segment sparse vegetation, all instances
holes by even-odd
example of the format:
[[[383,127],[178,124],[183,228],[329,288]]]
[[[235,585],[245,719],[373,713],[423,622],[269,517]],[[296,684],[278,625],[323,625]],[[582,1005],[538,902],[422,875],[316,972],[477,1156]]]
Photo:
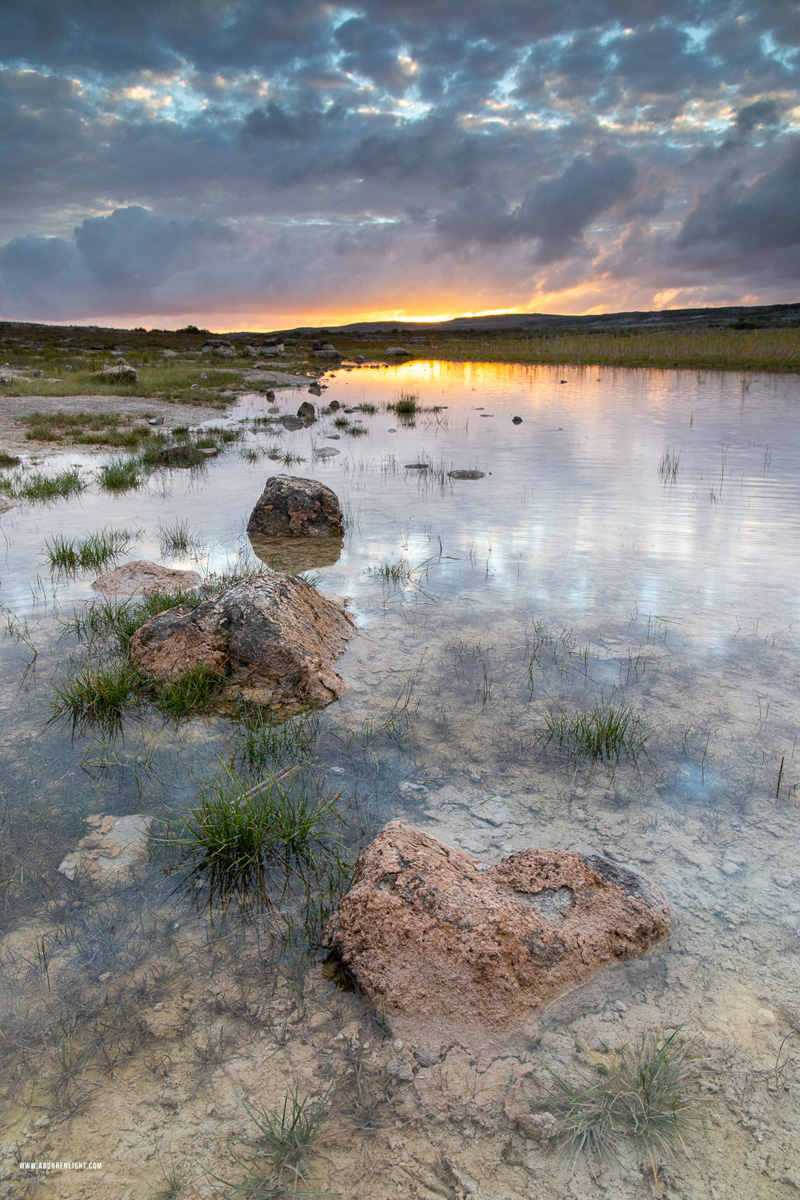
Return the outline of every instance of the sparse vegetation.
[[[84,569],[101,569],[127,551],[138,535],[136,531],[116,530],[109,528],[89,535],[85,538],[68,538],[62,534],[55,534],[45,542],[44,551],[52,567],[67,572],[74,572]]]
[[[546,743],[554,742],[571,757],[616,762],[622,757],[635,759],[644,747],[651,733],[644,729],[642,719],[635,713],[632,705],[617,705],[597,701],[592,708],[575,712],[569,717],[562,709],[545,716]]]
[[[680,459],[680,452],[673,449],[666,451],[659,462],[658,472],[662,483],[667,484],[673,483],[676,481]]]
[[[639,1041],[609,1052],[575,1083],[553,1074],[547,1108],[556,1117],[556,1140],[567,1149],[573,1159],[584,1153],[597,1156],[614,1153],[621,1143],[628,1142],[647,1154],[655,1172],[655,1155],[668,1156],[680,1148],[685,1149],[684,1136],[699,1126],[699,1109],[691,1094],[699,1063],[690,1041],[681,1040],[677,1030],[670,1035],[644,1030]]]
[[[45,413],[37,411],[22,419],[27,428],[26,436],[27,440],[46,441],[60,443],[67,442],[83,445],[100,445],[118,447],[135,448],[152,434],[149,425],[133,424],[116,413],[66,412]]]
[[[200,549],[203,545],[202,538],[198,532],[193,530],[188,521],[175,518],[173,522],[159,525],[159,532],[160,548],[162,555],[171,555],[187,554]]]
[[[74,495],[85,490],[86,484],[77,469],[71,468],[50,474],[38,471],[22,472],[5,479],[0,479],[0,491],[14,499],[45,502]]]
[[[298,1187],[305,1184],[311,1174],[309,1159],[326,1118],[335,1089],[333,1084],[321,1095],[315,1098],[309,1093],[301,1096],[298,1089],[286,1093],[282,1108],[276,1112],[256,1106],[244,1106],[257,1131],[254,1137],[241,1140],[249,1152],[246,1158],[236,1158],[245,1170],[245,1178],[241,1183],[230,1186],[227,1197],[243,1197],[249,1200],[260,1200],[265,1196],[316,1195],[321,1193],[297,1192]]]

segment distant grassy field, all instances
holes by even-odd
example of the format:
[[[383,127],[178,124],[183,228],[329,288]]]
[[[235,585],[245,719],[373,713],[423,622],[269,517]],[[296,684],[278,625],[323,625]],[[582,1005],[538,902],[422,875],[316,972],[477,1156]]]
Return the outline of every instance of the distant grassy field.
[[[528,335],[495,334],[488,339],[457,340],[451,336],[442,348],[445,352],[439,356],[454,360],[476,360],[531,363],[616,365],[673,368],[724,369],[755,371],[800,371],[800,329],[744,329],[719,329],[647,331],[614,331],[595,333],[569,332]]]
[[[613,365],[635,367],[782,372],[800,372],[800,326],[763,317],[756,321],[724,321],[712,310],[699,323],[678,322],[667,328],[618,328],[454,329],[417,328],[376,332],[324,330],[286,335],[285,352],[276,358],[255,358],[244,353],[246,345],[258,345],[264,334],[228,334],[237,354],[224,360],[201,351],[210,334],[199,330],[121,330],[0,323],[0,356],[9,372],[0,367],[0,395],[23,396],[112,395],[225,407],[239,391],[268,389],[271,370],[314,377],[338,362],[313,355],[314,340],[332,342],[346,362],[360,356],[368,362],[401,362],[409,359],[568,365]],[[122,361],[139,371],[138,382],[105,382],[98,378],[99,371]],[[401,345],[409,351],[408,359],[386,357],[386,348]],[[262,380],[251,368],[264,367]]]

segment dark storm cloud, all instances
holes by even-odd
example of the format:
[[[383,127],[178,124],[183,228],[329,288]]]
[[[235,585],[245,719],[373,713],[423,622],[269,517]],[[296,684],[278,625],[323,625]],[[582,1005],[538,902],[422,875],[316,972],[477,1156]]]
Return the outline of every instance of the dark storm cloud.
[[[682,256],[705,268],[774,253],[800,251],[800,141],[778,166],[750,184],[737,180],[723,183],[700,198],[695,209],[686,220],[676,241],[676,248]]]
[[[0,51],[0,224],[3,310],[81,303],[85,312],[139,304],[174,312],[196,299],[235,309],[280,285],[291,304],[306,296],[307,253],[313,245],[317,277],[364,302],[401,285],[404,296],[383,296],[390,308],[414,302],[433,285],[463,296],[467,287],[494,309],[550,289],[575,289],[606,277],[637,287],[696,286],[704,268],[741,290],[797,286],[796,225],[790,197],[796,182],[796,88],[800,35],[796,5],[780,0],[580,0],[568,6],[533,0],[359,0],[338,6],[324,0],[80,0],[0,0],[3,35]]]
[[[455,208],[440,214],[435,226],[448,246],[457,246],[472,242],[488,244],[506,241],[540,241],[536,258],[543,263],[557,260],[579,251],[586,227],[597,216],[632,194],[636,176],[635,164],[623,155],[610,155],[594,161],[585,157],[578,158],[558,177],[541,181],[527,191],[520,205],[508,210],[499,194],[475,191],[465,193]]]

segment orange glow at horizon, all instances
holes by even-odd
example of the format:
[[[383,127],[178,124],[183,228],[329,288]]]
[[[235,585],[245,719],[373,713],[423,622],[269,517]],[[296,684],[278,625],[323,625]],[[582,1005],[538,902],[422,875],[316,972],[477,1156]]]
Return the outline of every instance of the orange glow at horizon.
[[[300,327],[326,328],[360,322],[415,323],[443,322],[461,318],[540,314],[586,316],[625,311],[706,306],[702,294],[688,295],[665,289],[632,297],[618,281],[594,280],[560,291],[536,293],[523,305],[463,308],[444,297],[440,303],[427,303],[416,311],[412,306],[376,309],[352,307],[330,311],[272,311],[254,307],[243,311],[158,313],[133,313],[95,314],[76,320],[67,316],[49,319],[45,324],[128,328],[139,327],[176,330],[190,324],[214,332],[288,330]]]

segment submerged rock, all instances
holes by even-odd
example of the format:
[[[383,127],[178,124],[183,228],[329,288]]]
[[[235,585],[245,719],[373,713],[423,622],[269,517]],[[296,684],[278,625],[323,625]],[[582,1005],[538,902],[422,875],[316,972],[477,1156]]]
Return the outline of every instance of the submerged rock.
[[[170,568],[145,560],[136,560],[124,564],[107,573],[102,575],[93,581],[92,588],[109,595],[144,595],[154,592],[170,592],[179,589],[186,591],[196,589],[202,581],[201,576],[193,571]]]
[[[476,1025],[500,1026],[541,1009],[561,993],[586,980],[604,964],[642,952],[669,932],[669,910],[662,893],[632,872],[602,858],[533,848],[513,854],[488,870],[481,870],[474,858],[398,821],[391,821],[359,857],[351,886],[327,926],[323,941],[354,978],[369,1001],[388,1012]]]
[[[329,488],[314,480],[289,476],[273,476],[267,480],[264,490],[251,513],[246,531],[251,538],[294,537],[341,537],[344,532],[342,511],[335,493]]]
[[[153,818],[138,814],[114,817],[110,815],[90,815],[86,821],[89,831],[78,843],[76,849],[65,856],[58,868],[59,872],[72,881],[78,876],[99,883],[115,883],[130,872],[132,865],[146,855],[148,832]]]
[[[160,680],[174,680],[198,666],[224,674],[229,691],[242,692],[256,703],[325,706],[346,691],[345,683],[332,666],[355,631],[355,622],[344,609],[318,592],[301,578],[273,572],[236,583],[217,596],[191,609],[179,606],[156,616],[134,633],[129,646],[131,661]]]
[[[485,477],[485,472],[473,469],[466,470],[452,470],[448,472],[448,477],[457,480],[477,480]]]

